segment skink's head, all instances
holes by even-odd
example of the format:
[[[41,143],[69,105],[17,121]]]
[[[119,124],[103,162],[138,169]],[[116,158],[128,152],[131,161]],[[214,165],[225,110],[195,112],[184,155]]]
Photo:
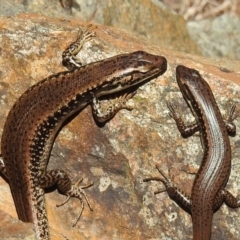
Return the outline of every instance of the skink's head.
[[[138,51],[128,54],[122,54],[106,60],[104,62],[105,78],[103,83],[101,86],[101,91],[98,95],[103,95],[120,91],[133,86],[138,85],[162,74],[166,71],[167,67],[167,62],[165,58],[157,55],[153,55],[143,51]]]
[[[184,66],[180,65],[176,68],[176,76],[179,87],[183,95],[186,99],[191,101],[193,97],[191,96],[197,93],[199,94],[205,90],[206,91],[209,87],[206,81],[200,76],[199,72],[194,69],[188,68]]]
[[[126,56],[123,55],[122,59],[119,61],[123,63],[119,66],[119,75],[123,77],[123,78],[120,83],[134,85],[135,83],[137,84],[146,80],[150,78],[156,77],[162,74],[166,71],[167,67],[167,61],[164,57],[156,55],[153,55],[143,51],[138,51],[130,54]],[[124,76],[126,76],[126,78],[124,81]]]
[[[130,54],[122,55],[120,62],[122,62],[122,67],[120,67],[122,71],[126,70],[126,75],[129,71],[130,74],[137,72],[148,75],[152,75],[156,73],[158,74],[162,74],[166,71],[167,67],[167,61],[163,56],[153,55],[143,51],[137,51]]]

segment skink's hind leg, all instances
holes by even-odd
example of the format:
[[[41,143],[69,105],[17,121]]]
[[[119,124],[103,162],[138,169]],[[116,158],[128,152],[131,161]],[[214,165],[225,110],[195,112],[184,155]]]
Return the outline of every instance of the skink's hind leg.
[[[70,190],[65,194],[68,196],[66,200],[62,203],[57,205],[57,207],[59,207],[63,205],[68,202],[71,197],[74,197],[80,199],[82,206],[81,210],[80,211],[79,215],[76,220],[77,221],[73,224],[73,228],[76,225],[81,216],[84,209],[84,202],[82,198],[82,194],[85,198],[87,203],[90,210],[93,211],[92,207],[88,198],[86,194],[83,189],[90,187],[94,184],[92,183],[85,186],[81,186],[80,188],[80,183],[82,182],[83,178],[81,178],[77,183],[71,186],[71,190]]]
[[[156,165],[156,167],[159,172],[162,176],[163,177],[152,177],[144,179],[143,182],[154,181],[159,181],[163,183],[166,189],[154,192],[156,194],[161,193],[165,191],[168,193],[169,197],[175,201],[182,207],[187,208],[185,209],[189,212],[191,212],[191,198],[188,196],[182,191],[175,186],[169,177],[167,177],[161,169]]]
[[[224,201],[226,204],[227,205],[230,207],[235,208],[240,207],[240,199],[238,199],[235,197],[228,191],[224,189],[223,191],[222,189],[224,196]]]
[[[91,211],[93,210],[91,206],[90,202],[84,190],[83,189],[87,188],[93,185],[93,183],[89,184],[85,186],[80,186],[81,181],[82,183],[82,177],[76,184],[72,184],[72,183],[68,175],[68,174],[61,170],[53,170],[46,172],[46,174],[40,178],[40,187],[44,188],[48,188],[56,184],[58,188],[61,192],[67,196],[67,199],[62,203],[56,206],[58,207],[63,205],[68,202],[71,197],[74,197],[79,199],[81,203],[81,208],[79,216],[78,215],[76,222],[72,225],[74,226],[76,225],[81,216],[84,209],[84,202],[82,196],[86,199],[88,206]]]
[[[214,211],[215,211],[220,207],[223,202],[225,202],[226,205],[232,208],[236,208],[240,207],[240,199],[238,199],[235,197],[228,191],[224,189],[222,191],[221,189],[215,198],[214,201]]]

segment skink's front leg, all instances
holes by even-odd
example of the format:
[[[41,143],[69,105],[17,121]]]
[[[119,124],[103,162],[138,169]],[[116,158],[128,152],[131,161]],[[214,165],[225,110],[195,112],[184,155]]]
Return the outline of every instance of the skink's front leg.
[[[180,112],[178,107],[169,102],[168,101],[167,105],[170,111],[169,115],[175,120],[177,126],[180,133],[181,133],[182,137],[186,138],[192,135],[196,132],[200,130],[200,127],[198,123],[195,123],[187,125],[184,122],[182,118],[182,114]]]
[[[115,97],[112,99],[108,99],[107,102],[103,103],[104,102],[100,101],[93,95],[93,98],[91,106],[92,106],[92,110],[94,118],[100,123],[103,123],[109,120],[114,117],[119,110],[123,109],[132,110],[132,108],[127,105],[127,101],[133,97],[136,93],[136,91],[132,92],[126,92],[122,94],[121,94],[117,97],[113,96]]]
[[[233,122],[237,117],[238,116],[236,112],[236,104],[233,104],[230,109],[228,116],[228,117],[223,119],[228,133],[231,136],[235,136],[236,134],[236,126]]]
[[[88,25],[86,29],[80,31],[76,40],[70,44],[62,54],[62,64],[67,68],[70,70],[81,67],[82,65],[81,61],[75,56],[80,52],[80,51],[85,43],[89,41],[96,36],[95,32],[93,31],[95,27],[94,26],[90,24],[91,25]]]

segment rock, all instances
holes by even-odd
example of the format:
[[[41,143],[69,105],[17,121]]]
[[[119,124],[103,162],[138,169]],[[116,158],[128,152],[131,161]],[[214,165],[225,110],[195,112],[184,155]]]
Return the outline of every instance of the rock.
[[[35,233],[34,229],[33,224],[29,223],[24,223],[21,221],[17,220],[17,219],[12,217],[8,214],[2,210],[0,210],[1,228],[0,233],[1,239],[5,240],[6,239],[17,240],[21,239],[30,240],[35,240]]]
[[[165,7],[160,1],[156,0],[151,1],[147,0],[127,0],[129,1],[115,0],[100,1],[95,0],[93,5],[85,1],[81,1],[82,11],[82,15],[85,21],[91,20],[104,25],[111,26],[126,30],[126,31],[147,37],[150,42],[161,46],[165,49],[169,49],[198,54],[200,53],[195,44],[189,36],[186,27],[186,23],[182,16],[176,14]]]
[[[17,5],[15,0],[6,1],[0,0],[0,4],[4,6],[4,11],[0,11],[0,15],[10,15],[21,12],[30,12],[39,13],[49,17],[66,18],[72,18],[88,22],[90,21],[104,25],[111,26],[117,28],[123,29],[136,36],[140,35],[148,38],[150,42],[162,46],[165,50],[166,48],[195,54],[201,54],[194,42],[189,36],[186,26],[186,23],[182,16],[180,16],[172,12],[157,0],[152,1],[146,0],[130,0],[126,1],[118,0],[107,0],[103,1],[93,0],[90,1],[78,0],[81,10],[78,8],[72,8],[72,15],[62,9],[59,1],[40,0],[29,0]]]
[[[240,37],[240,19],[236,16],[231,16],[226,14],[215,18],[216,19],[207,19],[199,21],[192,21],[187,23],[187,27],[190,35],[192,39],[196,42],[203,55],[205,56],[217,58],[221,57],[222,58],[227,58],[231,59],[240,60],[240,49],[239,45],[240,45],[239,41]]]
[[[164,171],[170,170],[176,184],[190,194],[193,180],[202,158],[202,149],[199,137],[192,137],[184,140],[180,135],[174,122],[169,116],[166,101],[171,101],[180,104],[180,108],[187,112],[187,120],[194,120],[182,98],[175,79],[175,67],[180,64],[197,69],[209,83],[223,114],[229,108],[233,102],[239,102],[240,81],[239,62],[227,60],[213,60],[197,56],[169,50],[152,44],[142,37],[135,37],[123,31],[108,27],[98,25],[96,31],[97,36],[90,42],[86,43],[80,55],[84,64],[126,52],[131,52],[140,49],[151,53],[165,56],[168,61],[168,71],[163,75],[142,86],[134,97],[129,103],[134,109],[132,111],[122,110],[109,122],[104,126],[98,127],[92,117],[90,105],[62,128],[55,142],[49,163],[48,169],[60,168],[69,173],[73,181],[77,181],[80,177],[84,177],[84,184],[94,182],[93,186],[86,190],[93,209],[91,213],[86,204],[81,218],[75,227],[71,227],[78,215],[81,207],[79,200],[73,199],[59,209],[55,206],[65,200],[65,196],[61,195],[56,191],[45,194],[49,223],[52,239],[152,239],[182,239],[191,238],[192,234],[191,217],[171,200],[165,192],[155,196],[153,192],[164,187],[159,183],[142,183],[144,178],[158,174],[155,168],[156,163],[160,164]],[[0,80],[0,99],[1,103],[0,114],[0,135],[7,115],[14,102],[23,92],[35,83],[50,75],[65,70],[61,65],[61,53],[76,37],[79,28],[87,27],[85,23],[74,20],[59,20],[32,14],[24,14],[13,17],[1,17],[0,22]],[[240,239],[239,227],[240,222],[239,211],[223,206],[214,216],[212,231],[212,239]],[[235,196],[239,194],[237,186],[240,184],[238,160],[240,156],[239,139],[239,132],[236,137],[231,138],[233,157],[232,171],[227,187]],[[15,209],[7,183],[0,177],[0,195],[5,197],[0,198],[0,211],[4,210],[10,215],[16,217]],[[1,227],[2,231],[9,231],[8,223],[4,222]],[[236,123],[239,130],[239,118]]]

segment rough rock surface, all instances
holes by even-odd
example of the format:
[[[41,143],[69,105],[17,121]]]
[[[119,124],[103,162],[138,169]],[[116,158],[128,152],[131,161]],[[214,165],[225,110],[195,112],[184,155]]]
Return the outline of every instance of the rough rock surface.
[[[106,1],[92,0],[88,1],[82,0],[77,1],[82,10],[73,7],[71,15],[62,9],[58,0],[30,0],[26,1],[20,0],[12,0],[8,1],[0,0],[1,7],[0,10],[0,15],[11,16],[16,13],[23,12],[30,12],[39,13],[47,16],[59,18],[72,18],[89,22],[89,21],[126,30],[131,34],[140,35],[148,38],[150,42],[161,46],[166,49],[166,48],[195,54],[201,54],[194,42],[189,35],[186,27],[186,23],[182,17],[172,12],[166,8],[157,0],[150,1],[148,0],[104,0]]]

